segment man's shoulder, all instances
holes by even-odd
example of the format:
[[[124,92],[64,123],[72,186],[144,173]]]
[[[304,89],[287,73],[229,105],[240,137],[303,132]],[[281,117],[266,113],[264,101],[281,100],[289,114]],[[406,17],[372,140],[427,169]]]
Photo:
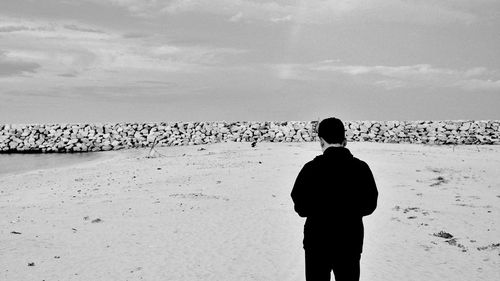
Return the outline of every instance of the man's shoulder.
[[[306,169],[310,168],[313,168],[327,164],[330,162],[324,154],[321,154],[316,156],[311,160],[304,164],[304,168]],[[355,166],[361,168],[369,168],[369,165],[364,161],[356,157],[353,156],[347,161],[350,162]],[[341,161],[346,161],[346,159],[345,159]]]
[[[353,156],[353,161],[355,164],[355,166],[361,169],[369,169],[369,165],[364,161],[358,158],[354,157]]]
[[[319,154],[321,155],[318,155],[314,158],[308,162],[306,164],[312,163],[310,164],[321,162],[325,160],[323,159],[327,159],[326,158],[324,154]],[[349,157],[352,161],[358,163],[366,165],[368,164],[364,161],[356,157],[351,155],[353,157]],[[346,160],[345,157],[344,160]]]
[[[322,162],[324,158],[324,155],[322,154],[315,156],[313,159],[306,163],[306,165],[311,165],[309,166],[315,165]]]
[[[319,155],[317,156],[311,160],[305,163],[304,166],[305,167],[310,167],[315,165],[318,161],[318,159],[317,158],[321,156]]]
[[[322,160],[322,155],[317,155],[317,156],[313,158],[313,159],[309,161],[304,164],[302,169],[313,169],[318,166],[318,165]]]
[[[353,156],[353,161],[354,161],[362,165],[368,165],[366,162],[358,158]]]

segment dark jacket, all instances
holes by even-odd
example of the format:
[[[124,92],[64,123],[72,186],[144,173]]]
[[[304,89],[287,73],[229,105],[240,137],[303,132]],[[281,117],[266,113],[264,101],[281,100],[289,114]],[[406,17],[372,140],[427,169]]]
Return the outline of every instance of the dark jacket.
[[[341,254],[353,253],[358,254],[362,252],[364,230],[363,226],[362,217],[369,215],[376,209],[378,192],[371,170],[366,163],[352,156],[349,150],[343,147],[328,147],[324,153],[304,165],[296,180],[291,193],[295,210],[301,217],[307,217],[304,228],[304,249],[328,249]]]

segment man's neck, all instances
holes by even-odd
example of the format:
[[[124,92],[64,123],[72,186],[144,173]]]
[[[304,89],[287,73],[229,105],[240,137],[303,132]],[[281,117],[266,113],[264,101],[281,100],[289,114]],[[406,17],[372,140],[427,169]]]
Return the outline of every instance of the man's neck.
[[[344,145],[342,144],[327,144],[322,147],[323,151],[323,152],[327,150],[325,149],[331,148],[329,147],[334,147],[338,148],[340,147],[344,147]]]

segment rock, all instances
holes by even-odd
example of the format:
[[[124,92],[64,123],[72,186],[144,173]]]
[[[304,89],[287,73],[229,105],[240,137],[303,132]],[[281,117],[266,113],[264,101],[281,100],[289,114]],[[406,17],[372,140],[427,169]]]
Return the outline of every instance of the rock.
[[[17,148],[18,144],[18,143],[14,141],[10,141],[12,142],[9,142],[9,148],[13,150],[16,148]]]
[[[154,133],[150,133],[147,137],[147,142],[152,143],[154,142],[157,136],[158,135]]]
[[[466,131],[470,129],[471,125],[471,123],[469,122],[465,122],[465,124],[464,122],[460,128],[461,131]]]
[[[25,151],[29,150],[48,151],[94,151],[116,149],[127,147],[138,147],[149,146],[157,136],[157,144],[176,145],[214,143],[224,141],[291,141],[295,142],[304,141],[318,141],[317,135],[315,131],[316,121],[303,122],[291,121],[289,122],[219,122],[151,123],[146,124],[130,123],[108,124],[87,124],[15,125],[0,125],[0,151]],[[387,121],[383,122],[371,121],[345,121],[346,135],[349,141],[398,142],[421,143],[471,144],[494,144],[500,141],[499,121]]]
[[[438,237],[448,239],[453,238],[453,235],[444,231],[440,231],[439,233],[434,233],[433,235]]]
[[[457,130],[458,126],[457,128],[457,125],[451,124],[447,124],[446,126],[445,124],[445,129],[448,130],[452,131],[453,130]]]

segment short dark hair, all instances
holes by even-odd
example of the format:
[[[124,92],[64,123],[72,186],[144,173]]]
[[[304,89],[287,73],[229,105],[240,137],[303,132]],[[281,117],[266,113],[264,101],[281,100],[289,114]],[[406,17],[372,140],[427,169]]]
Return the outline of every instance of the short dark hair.
[[[331,117],[321,121],[318,126],[317,132],[319,137],[323,138],[328,144],[341,144],[345,139],[345,130],[343,122],[337,118]]]

